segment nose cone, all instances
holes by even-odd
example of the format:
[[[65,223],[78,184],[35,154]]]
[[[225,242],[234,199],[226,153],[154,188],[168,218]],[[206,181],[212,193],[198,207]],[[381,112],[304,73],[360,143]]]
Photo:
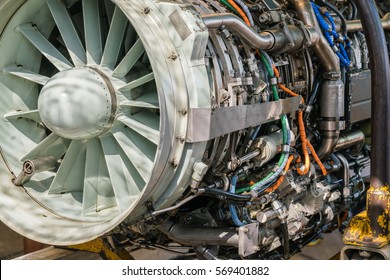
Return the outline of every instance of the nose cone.
[[[51,78],[45,85],[42,90],[38,100],[38,109],[43,123],[54,133],[65,138],[78,140],[96,137],[104,133],[110,127],[114,113],[113,105],[114,101],[107,81],[96,70],[89,68],[74,68],[69,70],[60,72]]]

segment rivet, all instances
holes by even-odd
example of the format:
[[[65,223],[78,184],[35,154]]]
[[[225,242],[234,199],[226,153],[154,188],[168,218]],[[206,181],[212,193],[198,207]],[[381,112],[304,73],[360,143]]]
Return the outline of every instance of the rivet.
[[[184,109],[183,107],[180,111],[180,112],[183,116],[187,115],[188,111],[188,109],[186,106]]]

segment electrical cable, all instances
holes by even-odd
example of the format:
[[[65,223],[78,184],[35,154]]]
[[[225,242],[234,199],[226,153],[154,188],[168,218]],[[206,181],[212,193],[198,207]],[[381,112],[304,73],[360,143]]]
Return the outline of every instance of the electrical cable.
[[[243,203],[250,202],[253,196],[249,195],[244,195],[234,194],[220,189],[210,188],[206,188],[204,189],[199,189],[200,192],[202,192],[202,195],[209,195],[215,197],[220,200],[227,201],[231,203],[240,202],[238,203]]]
[[[294,160],[294,156],[292,154],[288,159],[287,163],[283,171],[283,175],[279,177],[279,178],[274,185],[265,190],[266,193],[270,193],[273,192],[279,188],[281,184],[284,180],[285,178],[285,174],[290,168],[290,166],[293,160]]]
[[[228,0],[219,0],[219,2],[226,6],[228,9],[238,16],[240,16],[239,12],[231,5],[230,4],[230,3],[226,1]]]
[[[331,10],[340,18],[341,22],[341,31],[344,37],[347,37],[347,23],[345,18],[339,10],[334,6],[328,2],[323,0],[318,0],[319,2],[320,3],[325,6]]]
[[[337,56],[339,57],[341,66],[344,67],[349,67],[351,62],[345,49],[342,43],[339,43],[339,41],[345,41],[348,48],[351,45],[347,37],[341,38],[340,37],[336,30],[336,27],[333,19],[329,12],[327,11],[324,12],[324,16],[327,18],[330,23],[330,26],[321,14],[320,10],[321,8],[313,2],[311,2],[311,5],[315,14],[321,29],[322,29],[324,36],[334,51]],[[335,41],[337,42],[335,45]]]
[[[237,227],[240,227],[245,225],[239,218],[237,214],[236,207],[235,205],[229,204],[229,208],[231,215],[231,217],[234,223]],[[236,185],[238,180],[238,176],[236,175],[234,175],[231,180],[231,183],[230,192],[234,194],[235,193]]]
[[[250,24],[253,28],[254,24],[255,26],[254,21],[252,15],[248,7],[243,1],[239,0],[234,0],[236,3],[240,5],[242,9],[246,14],[250,23]]]
[[[238,6],[237,5],[234,1],[235,0],[227,0],[230,5],[236,10],[244,21],[248,26],[251,26],[251,24],[248,18],[242,9]]]

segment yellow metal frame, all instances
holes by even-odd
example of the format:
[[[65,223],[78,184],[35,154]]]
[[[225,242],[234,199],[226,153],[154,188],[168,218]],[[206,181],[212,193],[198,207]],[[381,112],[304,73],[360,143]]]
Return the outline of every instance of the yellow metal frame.
[[[390,190],[388,185],[377,188],[370,187],[367,193],[367,210],[353,217],[345,231],[343,240],[345,244],[359,246],[366,246],[376,248],[381,248],[390,243]]]
[[[133,257],[124,249],[117,251],[112,250],[110,245],[109,247],[103,239],[99,238],[92,241],[76,245],[67,246],[67,248],[75,250],[90,252],[99,254],[99,255],[105,259],[112,260],[133,260]]]

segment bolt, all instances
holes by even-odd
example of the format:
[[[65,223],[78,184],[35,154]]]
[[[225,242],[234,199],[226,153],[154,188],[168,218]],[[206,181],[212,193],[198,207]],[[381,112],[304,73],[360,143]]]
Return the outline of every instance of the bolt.
[[[188,114],[188,108],[186,107],[182,109],[179,111],[183,116],[184,116]]]
[[[150,11],[151,11],[149,7],[146,7],[144,10],[145,15],[146,14],[150,13]]]
[[[174,159],[174,160],[171,161],[171,165],[175,168],[178,167],[179,163],[178,161]]]
[[[184,136],[180,136],[176,138],[182,143],[186,142],[185,141],[185,137]]]
[[[174,53],[169,57],[169,58],[175,61],[178,57],[178,54]]]

